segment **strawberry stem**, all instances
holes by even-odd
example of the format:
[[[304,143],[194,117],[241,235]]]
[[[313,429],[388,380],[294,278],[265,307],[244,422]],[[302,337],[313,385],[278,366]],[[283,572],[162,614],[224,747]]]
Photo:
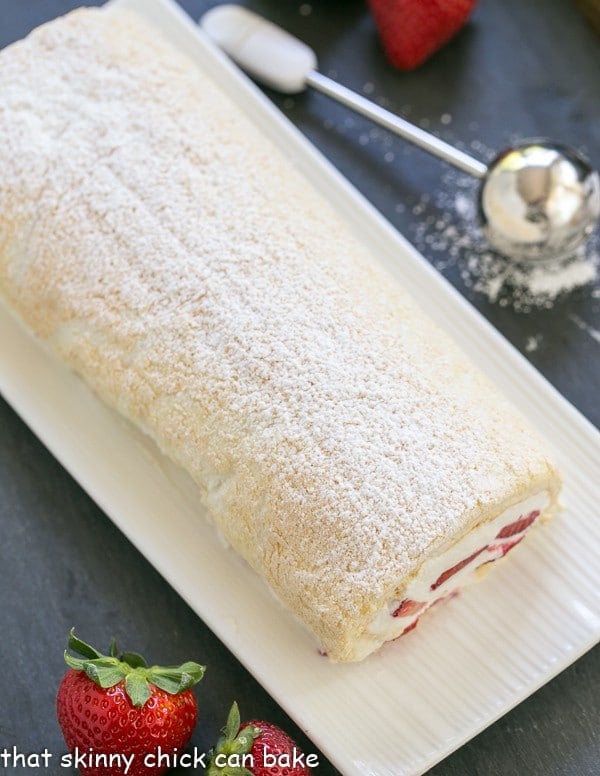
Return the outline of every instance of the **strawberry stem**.
[[[101,658],[103,655],[90,645],[76,637],[74,628],[72,628],[69,633],[68,644],[68,648],[80,655],[89,659]],[[116,651],[116,642],[113,640],[114,647]]]
[[[237,702],[234,701],[228,715],[227,721],[215,748],[211,752],[209,764],[206,772],[207,776],[253,776],[252,772],[242,766],[236,765],[219,764],[230,755],[237,755],[236,762],[239,762],[239,756],[250,753],[255,740],[260,734],[260,729],[253,725],[247,725],[240,731],[241,720]]]
[[[152,694],[151,684],[173,695],[186,691],[202,679],[205,672],[205,667],[192,661],[188,661],[179,666],[148,666],[144,658],[137,653],[127,652],[118,655],[116,641],[112,640],[108,655],[104,655],[88,644],[75,636],[74,628],[70,630],[67,649],[64,654],[65,663],[72,669],[82,671],[99,686],[106,689],[123,682],[127,694],[132,704],[138,707],[143,706]],[[69,649],[82,657],[75,657],[69,653]]]

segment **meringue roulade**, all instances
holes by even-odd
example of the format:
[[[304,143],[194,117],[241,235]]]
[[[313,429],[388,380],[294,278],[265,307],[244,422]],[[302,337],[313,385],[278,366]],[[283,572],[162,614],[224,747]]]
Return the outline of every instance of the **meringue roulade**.
[[[309,628],[332,661],[356,661],[409,630],[431,605],[478,576],[477,570],[506,555],[555,505],[560,481],[542,441],[526,421],[378,263],[340,215],[292,163],[201,70],[132,13],[108,8],[80,10],[41,28],[0,55],[0,295],[31,332],[86,381],[103,400],[152,437],[161,449],[191,474],[217,527],[287,607]]]

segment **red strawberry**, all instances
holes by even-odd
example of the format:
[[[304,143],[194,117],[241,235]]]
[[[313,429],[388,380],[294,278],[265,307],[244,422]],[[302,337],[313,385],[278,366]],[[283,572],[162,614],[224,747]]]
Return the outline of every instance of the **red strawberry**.
[[[211,755],[207,776],[311,776],[310,766],[318,764],[317,754],[304,755],[291,738],[279,727],[271,723],[253,720],[241,725],[238,706],[234,701],[221,737]]]
[[[503,528],[496,536],[497,539],[508,538],[523,532],[535,521],[540,514],[540,510],[535,510],[525,516],[520,517],[519,519]]]
[[[401,636],[403,636],[414,630],[417,626],[419,621],[419,618],[417,618],[409,625],[405,628],[404,629],[400,635]]]
[[[134,653],[124,653],[117,658],[114,642],[108,655],[104,655],[76,637],[71,629],[68,644],[69,649],[83,657],[77,658],[65,651],[65,660],[70,669],[62,679],[57,696],[57,717],[68,748],[72,755],[72,764],[87,776],[156,776],[168,770],[167,758],[163,757],[161,767],[156,765],[158,750],[172,756],[188,744],[197,721],[197,703],[191,687],[202,678],[205,668],[191,661],[177,667],[148,666],[142,657]]]
[[[464,568],[479,555],[487,549],[487,546],[485,546],[475,551],[475,552],[452,567],[443,572],[438,578],[430,587],[431,591],[433,591],[437,589],[455,574]]]
[[[395,66],[403,70],[412,70],[420,65],[445,44],[465,25],[476,3],[476,0],[368,0],[384,50],[390,62]]]
[[[425,603],[406,598],[402,600],[397,608],[392,613],[392,617],[405,617],[416,614],[421,611],[426,604]]]
[[[497,552],[501,552],[501,557],[505,556],[510,550],[521,542],[525,538],[524,535],[514,540],[513,540],[492,545],[493,544],[488,545],[488,551],[493,553]]]

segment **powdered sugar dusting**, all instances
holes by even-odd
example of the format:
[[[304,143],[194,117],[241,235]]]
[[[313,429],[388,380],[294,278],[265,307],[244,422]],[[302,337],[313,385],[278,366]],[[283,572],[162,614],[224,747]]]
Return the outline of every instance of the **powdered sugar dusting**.
[[[442,183],[432,196],[425,194],[413,208],[413,213],[423,215],[422,220],[413,226],[410,235],[417,248],[427,255],[442,273],[457,267],[465,286],[477,295],[481,295],[503,307],[511,306],[515,311],[524,312],[537,308],[551,308],[557,300],[577,289],[592,285],[599,275],[600,259],[600,236],[597,232],[574,256],[557,262],[531,263],[520,263],[502,256],[491,250],[480,228],[477,206],[479,181],[453,170],[446,170],[442,177]],[[480,141],[473,141],[481,158],[489,158],[492,154]]]
[[[425,557],[532,488],[546,489],[554,476],[539,438],[487,381],[377,265],[323,198],[212,83],[126,13],[93,10],[76,12],[0,55],[4,101],[0,125],[0,212],[2,216],[0,283],[7,298],[33,328],[111,404],[153,436],[163,450],[193,474],[223,534],[270,583],[275,591],[322,639],[330,655],[344,660],[352,656],[352,642],[384,602],[394,596]],[[32,197],[22,165],[30,156],[39,165]]]

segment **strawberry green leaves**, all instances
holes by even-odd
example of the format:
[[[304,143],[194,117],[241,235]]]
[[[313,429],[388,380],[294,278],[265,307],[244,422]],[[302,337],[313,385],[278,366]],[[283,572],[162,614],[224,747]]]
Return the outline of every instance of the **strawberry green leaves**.
[[[89,659],[94,659],[103,657],[103,655],[90,645],[76,637],[74,627],[69,631],[68,648],[77,654]],[[111,656],[116,649],[116,643],[114,640],[111,644]]]
[[[206,772],[207,776],[280,776],[285,773],[289,776],[311,776],[310,766],[319,762],[315,755],[305,756],[286,732],[274,724],[259,720],[252,720],[241,724],[238,705],[234,702],[232,706],[225,726],[215,748],[211,752],[211,758]]]
[[[99,686],[106,689],[114,686],[120,682],[124,682],[125,690],[132,704],[138,707],[143,706],[152,695],[151,684],[170,694],[175,695],[186,691],[202,679],[206,667],[192,661],[188,661],[179,666],[148,666],[143,657],[137,653],[125,652],[118,656],[115,642],[111,642],[110,655],[105,655],[77,637],[71,628],[68,641],[68,647],[64,654],[65,663],[71,668],[82,671]],[[81,657],[76,657],[70,654],[69,649]]]
[[[232,762],[241,763],[245,760],[243,756],[249,754],[256,738],[260,735],[260,729],[252,725],[247,725],[240,731],[241,720],[238,705],[234,700],[221,736],[211,754],[211,759],[207,771],[207,776],[253,776],[252,772],[242,765],[231,765]]]
[[[204,667],[192,661],[189,661],[179,666],[163,667],[157,666],[153,666],[147,669],[146,674],[148,681],[160,688],[171,694],[177,694],[190,688],[202,679],[205,671]]]

